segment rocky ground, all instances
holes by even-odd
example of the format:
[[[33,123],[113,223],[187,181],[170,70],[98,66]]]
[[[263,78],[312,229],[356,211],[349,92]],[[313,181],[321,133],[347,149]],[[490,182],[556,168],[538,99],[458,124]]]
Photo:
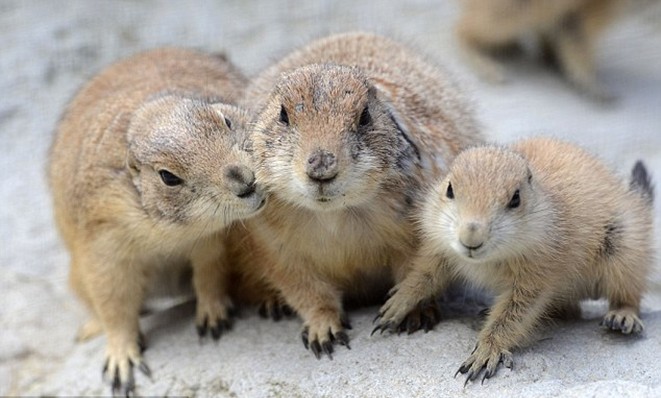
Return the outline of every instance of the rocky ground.
[[[74,345],[73,336],[85,313],[66,288],[67,256],[56,234],[44,174],[47,149],[59,114],[80,85],[106,64],[137,51],[163,45],[193,46],[211,51],[225,51],[244,70],[252,75],[276,58],[312,38],[333,32],[361,29],[387,34],[404,40],[450,68],[474,100],[477,113],[488,134],[500,143],[531,134],[549,134],[573,140],[589,148],[626,174],[636,159],[643,158],[657,181],[661,181],[661,7],[658,2],[623,17],[601,41],[598,53],[599,77],[620,98],[613,106],[600,107],[575,94],[554,74],[529,61],[514,62],[509,84],[496,87],[480,82],[459,62],[450,29],[457,12],[455,3],[430,0],[407,1],[349,0],[247,2],[240,0],[174,2],[164,1],[52,1],[4,0],[0,2],[0,168],[3,172],[0,188],[0,291],[2,295],[0,318],[0,395],[105,395],[109,391],[100,379],[104,338]],[[193,329],[193,305],[183,304],[145,318],[143,324],[150,347],[145,356],[153,371],[153,381],[138,376],[140,395],[257,397],[324,396],[661,396],[661,277],[657,266],[642,309],[647,330],[641,338],[624,338],[599,330],[598,321],[606,306],[601,302],[587,303],[582,321],[561,323],[541,330],[539,342],[516,352],[514,371],[503,371],[486,383],[463,386],[463,380],[452,376],[472,347],[476,336],[476,303],[453,301],[451,315],[433,331],[406,336],[369,336],[376,307],[350,311],[352,350],[339,349],[332,360],[317,360],[302,348],[299,337],[300,322],[294,319],[276,323],[262,320],[251,311],[246,311],[233,331],[216,343],[200,343]],[[658,231],[660,208],[656,205],[656,223]]]

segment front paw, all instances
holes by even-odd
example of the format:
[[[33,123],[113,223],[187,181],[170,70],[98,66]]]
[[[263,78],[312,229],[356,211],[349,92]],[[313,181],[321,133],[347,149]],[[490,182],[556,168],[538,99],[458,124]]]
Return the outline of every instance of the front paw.
[[[301,337],[305,348],[311,350],[317,359],[320,359],[324,353],[331,359],[334,351],[334,345],[338,344],[345,346],[350,350],[349,337],[343,328],[352,329],[347,320],[340,319],[339,321],[319,321],[306,323],[301,334]]]
[[[608,329],[615,331],[619,331],[624,334],[636,334],[641,333],[644,329],[643,323],[637,315],[635,311],[630,309],[619,309],[615,310],[612,310],[608,312],[601,322],[600,325]]]
[[[109,345],[104,366],[102,372],[103,379],[109,382],[111,386],[113,396],[121,395],[127,397],[135,393],[134,367],[137,367],[146,377],[151,377],[151,372],[149,368],[142,358],[141,353],[141,345],[137,340],[134,344],[124,347]]]
[[[221,300],[198,300],[196,311],[196,328],[200,338],[204,338],[209,333],[214,340],[219,340],[223,333],[231,329],[232,325],[231,315],[233,308],[231,301],[229,299]]]
[[[273,296],[268,298],[260,305],[259,310],[259,315],[263,318],[267,319],[270,318],[276,322],[282,319],[283,317],[286,318],[292,317],[295,313],[293,309],[278,295]]]
[[[466,375],[466,379],[464,386],[470,381],[475,381],[483,370],[482,383],[486,380],[495,375],[498,368],[501,363],[507,368],[512,369],[513,365],[513,360],[511,352],[503,348],[500,348],[491,343],[483,342],[478,342],[473,352],[465,362],[461,365],[456,374],[461,373]]]
[[[372,333],[372,335],[377,331],[383,332],[388,331],[392,333],[400,333],[404,331],[410,334],[423,328],[426,332],[432,329],[440,320],[440,313],[437,302],[434,299],[417,302],[412,298],[394,288],[389,293],[390,297],[380,310],[374,322],[378,322]]]

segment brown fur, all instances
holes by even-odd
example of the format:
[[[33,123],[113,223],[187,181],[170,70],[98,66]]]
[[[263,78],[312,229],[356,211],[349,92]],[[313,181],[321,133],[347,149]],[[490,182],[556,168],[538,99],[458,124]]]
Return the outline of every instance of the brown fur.
[[[511,350],[525,342],[541,319],[552,313],[572,311],[581,299],[606,297],[610,308],[602,323],[625,334],[642,331],[643,325],[638,317],[640,301],[653,260],[652,229],[652,189],[649,183],[640,183],[634,171],[631,185],[624,184],[599,160],[573,145],[553,139],[534,138],[518,142],[508,147],[482,147],[468,150],[457,157],[446,178],[432,189],[419,215],[424,241],[408,278],[395,288],[396,293],[382,308],[381,327],[390,328],[403,320],[416,303],[444,290],[455,277],[489,289],[496,293],[496,300],[478,338],[477,348],[459,369],[472,380],[485,368],[484,377],[492,377],[500,361],[511,367]]]
[[[193,268],[193,283],[197,298],[197,324],[218,333],[227,322],[230,303],[223,281],[226,271],[218,263],[225,250],[221,242],[223,228],[233,221],[253,215],[265,201],[261,189],[255,190],[252,164],[244,147],[247,114],[235,106],[224,104],[235,102],[247,83],[243,75],[223,58],[183,49],[159,49],[137,55],[110,66],[86,84],[69,105],[59,125],[52,148],[49,172],[57,225],[71,256],[70,282],[76,293],[90,308],[94,318],[81,331],[80,338],[86,338],[102,329],[107,334],[106,374],[113,379],[113,389],[133,389],[132,365],[144,368],[139,347],[138,316],[151,276],[163,266],[190,261]],[[160,175],[163,169],[184,180],[181,185],[167,186]]]
[[[446,172],[448,164],[459,151],[481,140],[465,102],[444,73],[405,46],[383,37],[360,32],[332,36],[316,41],[293,53],[259,75],[249,87],[243,103],[259,111],[253,134],[258,178],[266,182],[271,195],[264,213],[246,223],[247,230],[239,234],[246,247],[258,247],[238,254],[240,268],[276,288],[304,320],[304,340],[318,356],[322,351],[331,354],[334,342],[349,343],[343,323],[343,299],[372,300],[396,280],[401,280],[406,273],[407,258],[414,252],[417,243],[409,213],[426,183]]]
[[[485,78],[492,81],[502,81],[506,77],[502,67],[490,56],[488,52],[515,45],[527,35],[532,34],[538,38],[546,57],[556,62],[568,81],[582,92],[598,100],[607,100],[613,98],[597,82],[594,65],[596,41],[618,13],[620,6],[628,0],[461,0],[463,11],[456,28],[457,35],[467,61]]]

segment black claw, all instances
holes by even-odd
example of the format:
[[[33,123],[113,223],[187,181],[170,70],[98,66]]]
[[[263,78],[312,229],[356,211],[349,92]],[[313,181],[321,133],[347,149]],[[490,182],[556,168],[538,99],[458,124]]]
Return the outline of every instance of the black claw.
[[[115,367],[115,372],[112,381],[112,391],[113,395],[115,395],[120,392],[119,391],[121,386],[121,382],[119,376],[119,369]]]
[[[373,324],[378,320],[384,315],[382,312],[379,312],[373,320],[372,322]]]
[[[422,326],[424,330],[425,334],[426,333],[433,329],[436,322],[433,321],[428,318],[424,318],[422,321]]]
[[[349,317],[343,316],[340,318],[341,324],[344,329],[348,329],[351,330],[352,328],[352,326],[348,318]]]
[[[305,348],[308,349],[309,349],[309,339],[308,341],[309,335],[309,330],[306,326],[304,329],[301,334],[301,338]]]
[[[238,316],[240,311],[238,307],[230,306],[227,310],[228,316],[230,317],[234,317]]]
[[[420,323],[420,318],[415,316],[409,316],[406,322],[406,330],[408,334],[411,334],[420,329],[421,324]]]
[[[324,353],[328,355],[328,356],[332,361],[332,354],[334,350],[333,347],[333,343],[330,341],[325,341],[325,342],[321,344],[322,349]]]
[[[382,329],[382,325],[380,324],[376,326],[372,331],[370,335],[371,336],[373,336],[377,331],[381,329]],[[381,330],[381,334],[383,331]]]
[[[468,374],[465,380],[463,387],[465,388],[468,383],[471,379],[472,372]]]
[[[320,344],[319,341],[315,340],[310,343],[310,348],[313,353],[317,359],[320,359],[321,357],[321,353],[322,349]]]
[[[276,322],[281,320],[282,319],[282,315],[280,306],[277,304],[276,304],[271,307],[270,315],[273,320],[276,321]]]
[[[198,335],[201,338],[205,337],[207,333],[208,327],[208,317],[205,317],[202,324],[196,326]]]
[[[345,346],[349,349],[351,349],[349,343],[349,338],[345,331],[339,331],[334,336],[338,344]]]
[[[145,351],[147,347],[146,342],[146,340],[143,333],[139,333],[138,338],[138,344],[140,351],[141,355]]]
[[[266,305],[266,303],[262,303],[259,308],[258,311],[260,317],[265,319],[268,318],[268,311]]]
[[[104,379],[106,377],[109,365],[109,359],[106,359],[106,360],[103,366],[102,371],[102,379]]]
[[[215,326],[210,328],[211,335],[213,339],[213,340],[218,341],[220,338],[222,333],[222,329],[223,327],[221,323],[219,321]]]
[[[285,304],[282,307],[282,314],[283,312],[284,316],[289,317],[293,315],[294,315],[294,311],[289,305]]]
[[[468,364],[462,364],[458,370],[457,373],[466,374],[470,369],[470,365]],[[455,375],[456,377],[456,374]]]
[[[138,369],[146,376],[150,378],[151,378],[151,371],[147,364],[144,362],[140,362],[139,366],[138,364]]]

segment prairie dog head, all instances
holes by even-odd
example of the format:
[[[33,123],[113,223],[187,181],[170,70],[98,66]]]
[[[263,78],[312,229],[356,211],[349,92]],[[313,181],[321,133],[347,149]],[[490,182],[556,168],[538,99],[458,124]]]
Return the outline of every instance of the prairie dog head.
[[[127,162],[143,208],[151,217],[177,224],[198,227],[210,232],[222,228],[234,220],[251,216],[263,206],[265,198],[261,188],[256,182],[250,157],[246,151],[248,143],[244,130],[247,117],[244,111],[230,105],[218,104],[211,105],[200,101],[167,95],[148,102],[138,109],[131,119],[128,135],[128,153]]]
[[[357,206],[369,201],[376,195],[381,185],[394,169],[402,141],[395,121],[384,103],[377,98],[377,90],[359,69],[334,65],[309,65],[295,70],[281,77],[258,119],[254,141],[258,178],[268,183],[269,190],[288,202],[314,210],[334,210],[349,206]]]
[[[478,147],[461,152],[454,161],[446,178],[434,188],[428,197],[423,209],[421,222],[424,232],[447,251],[453,253],[464,260],[478,262],[504,259],[522,254],[531,247],[531,243],[538,243],[545,238],[545,224],[549,222],[549,206],[545,205],[538,185],[528,163],[521,155],[500,147]]]

